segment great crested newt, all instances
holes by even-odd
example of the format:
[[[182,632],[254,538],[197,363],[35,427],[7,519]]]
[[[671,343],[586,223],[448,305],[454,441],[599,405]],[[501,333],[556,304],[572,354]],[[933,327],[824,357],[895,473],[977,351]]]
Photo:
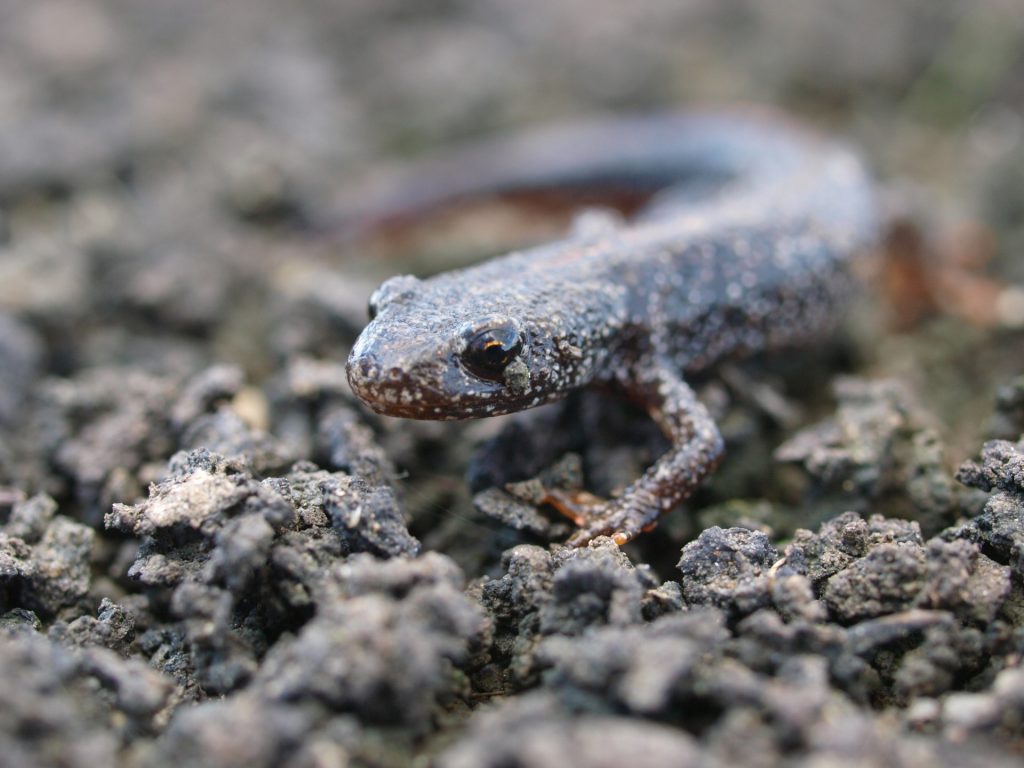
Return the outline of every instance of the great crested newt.
[[[385,281],[370,298],[371,320],[354,345],[346,367],[353,393],[377,413],[415,419],[472,419],[528,409],[555,400],[587,385],[614,385],[646,409],[668,437],[672,447],[617,497],[573,513],[579,527],[567,543],[577,547],[602,534],[624,545],[690,495],[723,458],[724,443],[715,422],[684,378],[723,359],[807,341],[830,329],[851,288],[850,262],[876,239],[878,226],[873,186],[862,163],[850,149],[772,113],[711,111],[608,119],[540,131],[454,154],[405,184],[395,206],[411,209],[498,191],[616,184],[651,192],[650,202],[628,221],[597,215],[562,239],[425,279],[402,275]]]

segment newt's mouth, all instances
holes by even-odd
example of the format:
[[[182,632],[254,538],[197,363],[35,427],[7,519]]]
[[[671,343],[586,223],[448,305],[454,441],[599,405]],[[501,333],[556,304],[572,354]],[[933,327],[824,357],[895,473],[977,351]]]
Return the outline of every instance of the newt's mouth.
[[[458,409],[458,396],[444,387],[446,365],[442,360],[420,361],[415,362],[404,359],[401,364],[380,359],[371,349],[357,345],[349,358],[346,370],[349,383],[354,394],[373,411],[382,415],[414,419],[443,420],[466,418]]]
[[[470,376],[455,362],[441,357],[395,365],[382,361],[369,347],[357,345],[347,362],[347,377],[353,393],[372,410],[380,415],[423,420],[456,420],[478,418],[521,410],[535,404],[514,396],[502,383],[482,381]]]

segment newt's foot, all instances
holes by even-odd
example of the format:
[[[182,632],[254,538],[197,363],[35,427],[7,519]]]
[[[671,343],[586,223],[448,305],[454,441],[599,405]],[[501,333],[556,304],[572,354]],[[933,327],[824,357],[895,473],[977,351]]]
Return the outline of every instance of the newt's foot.
[[[609,503],[604,499],[586,491],[569,491],[558,489],[546,489],[544,495],[539,499],[539,503],[548,505],[569,519],[579,527],[586,527],[590,521],[598,517],[607,507]]]
[[[540,502],[551,506],[574,522],[580,528],[565,543],[570,547],[580,547],[599,536],[610,536],[618,546],[622,546],[637,537],[640,533],[649,531],[657,526],[657,516],[623,504],[621,499],[609,501],[584,491],[565,491],[557,489],[548,489]]]
[[[580,547],[599,536],[610,536],[617,545],[623,546],[643,532],[651,530],[657,526],[657,518],[651,519],[650,515],[633,508],[627,507],[617,502],[605,502],[591,512],[587,519],[577,523],[581,528],[566,541],[568,547]]]

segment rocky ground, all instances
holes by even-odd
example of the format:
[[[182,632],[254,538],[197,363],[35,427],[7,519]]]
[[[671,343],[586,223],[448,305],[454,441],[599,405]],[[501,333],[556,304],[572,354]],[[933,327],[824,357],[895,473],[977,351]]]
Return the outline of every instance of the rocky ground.
[[[565,766],[1019,766],[1024,745],[1024,100],[1024,16],[1015,2],[691,2],[304,0],[0,0],[0,761],[6,766]],[[723,427],[729,458],[699,496],[622,552],[607,539],[566,551],[567,522],[530,503],[541,487],[585,488],[605,495],[637,475],[664,446],[650,420],[605,394],[583,393],[556,407],[458,426],[373,418],[352,399],[343,365],[378,280],[411,269],[425,274],[499,250],[512,229],[533,231],[521,212],[501,210],[411,241],[354,248],[336,236],[335,224],[380,169],[474,137],[574,115],[700,102],[771,102],[860,144],[878,173],[888,231],[865,276],[866,288],[841,332],[818,347],[729,365],[695,384]]]

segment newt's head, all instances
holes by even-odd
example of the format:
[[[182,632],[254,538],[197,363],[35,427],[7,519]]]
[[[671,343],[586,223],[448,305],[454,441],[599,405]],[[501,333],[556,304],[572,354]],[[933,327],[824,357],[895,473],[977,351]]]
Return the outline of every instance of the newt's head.
[[[497,285],[480,268],[438,276],[424,281],[405,275],[387,280],[370,298],[371,321],[356,341],[347,363],[347,375],[354,393],[374,411],[387,415],[421,419],[463,419],[510,413],[554,400],[590,380],[608,351],[608,303],[615,299],[580,287],[557,287],[547,283],[530,291],[528,279],[507,280]]]

